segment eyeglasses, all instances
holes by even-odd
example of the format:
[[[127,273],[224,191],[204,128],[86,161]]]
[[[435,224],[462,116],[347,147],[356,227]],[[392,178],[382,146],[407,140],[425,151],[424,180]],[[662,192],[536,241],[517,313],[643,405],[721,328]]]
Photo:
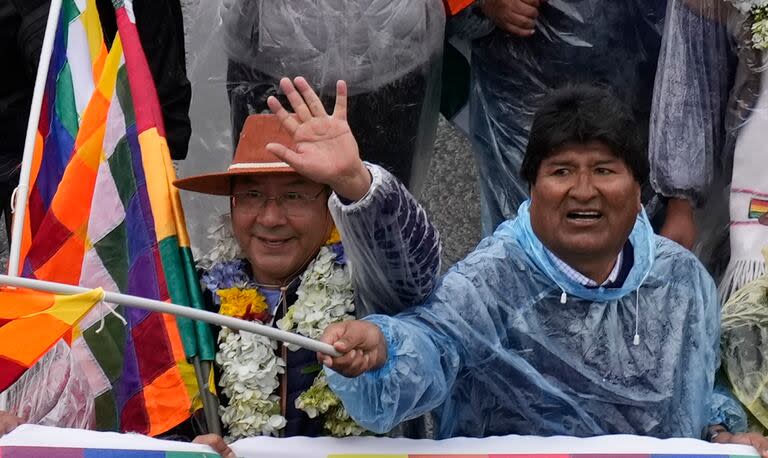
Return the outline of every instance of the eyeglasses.
[[[233,207],[249,214],[259,214],[270,200],[274,200],[284,213],[288,215],[299,215],[304,213],[312,202],[318,199],[326,190],[325,186],[320,191],[313,195],[296,192],[288,192],[278,196],[269,196],[256,190],[252,190],[235,193],[231,196]]]

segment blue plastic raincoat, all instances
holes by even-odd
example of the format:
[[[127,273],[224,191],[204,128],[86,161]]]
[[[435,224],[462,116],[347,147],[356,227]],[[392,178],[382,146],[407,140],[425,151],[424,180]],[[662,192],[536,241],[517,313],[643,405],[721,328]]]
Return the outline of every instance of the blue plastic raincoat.
[[[346,378],[326,368],[331,389],[338,394],[354,420],[376,432],[385,432],[402,421],[434,409],[438,422],[438,437],[520,434],[589,436],[616,432],[663,437],[699,437],[713,418],[724,422],[723,416],[713,417],[709,407],[733,404],[713,395],[714,376],[719,363],[719,309],[714,282],[696,258],[677,244],[654,235],[644,211],[638,218],[629,239],[634,253],[633,265],[622,287],[589,289],[576,283],[556,268],[531,230],[527,201],[520,207],[518,217],[501,225],[493,236],[484,240],[466,259],[450,269],[426,304],[392,317],[375,315],[365,318],[380,326],[387,341],[389,358],[384,367],[354,379]],[[640,345],[632,345],[637,333]]]

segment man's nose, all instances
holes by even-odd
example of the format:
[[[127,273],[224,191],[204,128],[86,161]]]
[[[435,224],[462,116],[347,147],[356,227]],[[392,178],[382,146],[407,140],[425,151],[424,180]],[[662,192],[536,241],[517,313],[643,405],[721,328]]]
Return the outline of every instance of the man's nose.
[[[257,223],[266,227],[272,227],[285,224],[286,220],[285,213],[278,203],[276,199],[268,199],[264,204],[258,214]]]
[[[577,174],[575,181],[569,191],[569,195],[574,198],[581,201],[589,200],[593,198],[597,195],[597,190],[591,173],[582,172]]]

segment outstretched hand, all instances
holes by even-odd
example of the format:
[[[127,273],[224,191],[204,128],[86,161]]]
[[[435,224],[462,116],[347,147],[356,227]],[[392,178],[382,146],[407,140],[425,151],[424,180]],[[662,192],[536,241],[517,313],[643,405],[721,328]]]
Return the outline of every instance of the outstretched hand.
[[[316,356],[322,364],[347,377],[355,377],[367,371],[379,368],[387,361],[387,348],[385,339],[379,327],[372,323],[365,321],[347,321],[328,326],[321,337],[321,341],[332,345],[343,355],[335,358],[320,353]]]
[[[321,100],[303,77],[296,77],[292,83],[287,77],[280,80],[280,88],[285,94],[296,115],[289,113],[275,97],[271,96],[267,101],[269,108],[280,120],[283,126],[292,136],[296,147],[294,151],[285,145],[271,143],[266,146],[269,151],[288,164],[300,174],[314,181],[328,185],[339,195],[356,202],[367,193],[371,183],[370,173],[361,160],[357,143],[347,121],[347,87],[344,81],[337,82],[334,113],[330,115],[326,112]]]

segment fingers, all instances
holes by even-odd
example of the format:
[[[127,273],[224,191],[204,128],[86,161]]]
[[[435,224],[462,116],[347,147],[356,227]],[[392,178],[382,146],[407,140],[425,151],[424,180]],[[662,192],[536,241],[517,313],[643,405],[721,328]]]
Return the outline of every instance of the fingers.
[[[295,85],[309,108],[310,113],[314,116],[319,117],[328,116],[320,99],[304,77],[298,77],[293,80]]]
[[[537,14],[535,9],[534,11],[533,9],[534,15],[523,14],[521,13],[512,13],[508,18],[509,23],[523,29],[528,30],[533,30],[536,24],[535,19]]]
[[[286,96],[291,106],[301,122],[306,122],[312,118],[312,114],[301,94],[297,90],[289,78],[282,78],[279,84],[280,88]]]
[[[282,161],[295,168],[294,165],[298,165],[301,166],[301,155],[295,151],[280,143],[267,143],[267,151],[273,154]]]
[[[386,345],[382,332],[375,324],[364,321],[350,321],[329,326],[320,340],[333,344],[335,349],[344,354],[338,357],[333,358],[326,355],[318,355],[318,360],[326,366],[347,377],[355,377],[367,371],[383,365],[386,360]]]
[[[758,452],[763,458],[768,458],[768,440],[760,434],[754,433],[747,433],[750,434],[750,443]]]
[[[335,323],[337,324],[332,324],[327,327],[319,340],[322,342],[333,345],[335,349],[339,350],[336,345],[343,336],[346,331],[345,323]],[[318,362],[328,367],[333,367],[334,360],[331,356],[318,352],[317,355]],[[344,351],[338,350],[343,353]]]
[[[506,24],[502,26],[504,30],[514,35],[521,37],[528,37],[534,35],[534,29],[528,29],[520,27],[515,25],[510,24]]]
[[[545,2],[541,0],[521,0],[521,2],[537,9]]]
[[[539,8],[543,2],[542,0],[498,0],[485,3],[483,9],[485,14],[495,22],[498,27],[512,34],[523,37],[528,37],[534,34],[537,19],[539,15]]]
[[[336,119],[347,120],[347,105],[348,89],[345,81],[341,80],[336,83],[336,100],[333,115]]]
[[[283,127],[287,130],[290,135],[294,135],[300,124],[297,119],[288,112],[277,99],[276,97],[272,96],[267,98],[267,103],[270,109],[278,118],[281,122]]]
[[[713,441],[717,443],[727,443],[747,445],[751,446],[756,449],[761,456],[765,458],[768,458],[768,439],[758,433],[739,433],[733,434],[726,432],[724,432],[717,435]]]
[[[539,3],[535,0],[521,0],[518,6],[515,10],[511,12],[516,14],[521,17],[523,17],[532,21],[539,17]]]
[[[198,436],[193,440],[193,443],[207,445],[214,449],[217,453],[223,457],[228,458],[235,458],[236,456],[234,452],[230,448],[224,441],[222,437],[215,434],[207,434]]]
[[[538,10],[525,4],[522,12],[511,12],[506,15],[501,25],[508,32],[519,36],[526,37],[532,35],[535,30],[535,20],[538,15]]]

